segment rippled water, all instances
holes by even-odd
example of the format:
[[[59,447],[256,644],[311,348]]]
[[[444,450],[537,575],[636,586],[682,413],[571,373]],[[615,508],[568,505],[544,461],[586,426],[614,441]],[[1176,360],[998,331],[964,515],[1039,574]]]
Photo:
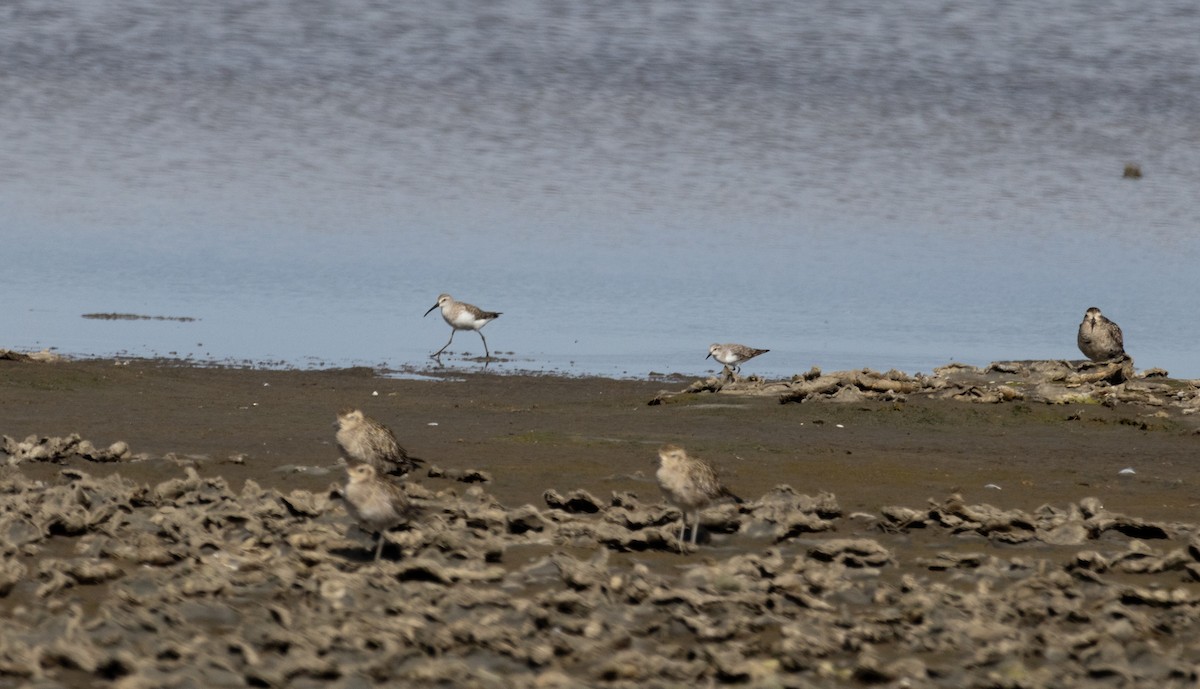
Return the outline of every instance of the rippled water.
[[[948,361],[1079,356],[1073,338],[1085,308],[1097,305],[1121,324],[1137,364],[1197,377],[1200,189],[1200,10],[1192,3],[903,3],[541,2],[514,0],[487,3],[282,0],[176,3],[98,0],[72,8],[17,0],[0,5],[0,234],[4,249],[0,347],[315,365],[422,365],[450,334],[440,317],[420,317],[442,291],[505,315],[484,331],[515,368],[639,376],[651,371],[703,372],[708,343],[733,340],[772,350],[745,369],[770,375],[861,366],[926,370]],[[196,322],[84,320],[91,311],[194,317]],[[478,336],[460,332],[453,350],[481,354]],[[1143,166],[1142,180],[1121,179],[1127,161]]]

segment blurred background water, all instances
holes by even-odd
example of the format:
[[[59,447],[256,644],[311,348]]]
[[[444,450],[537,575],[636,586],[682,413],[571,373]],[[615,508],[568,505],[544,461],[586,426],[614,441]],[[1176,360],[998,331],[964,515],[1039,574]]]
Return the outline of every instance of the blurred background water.
[[[707,345],[731,340],[773,350],[744,368],[765,375],[862,367],[924,371],[953,360],[982,365],[996,359],[1079,358],[1074,333],[1086,307],[1097,306],[1120,324],[1136,364],[1198,378],[1196,297],[1200,279],[1200,6],[1180,0],[1144,2],[791,2],[494,0],[490,2],[358,0],[93,0],[85,4],[11,0],[0,6],[0,248],[3,253],[0,347],[91,355],[165,356],[278,366],[425,366],[450,333],[436,313],[421,318],[441,291],[505,315],[483,331],[511,369],[622,376],[714,371]],[[80,318],[96,311],[191,318],[197,321],[100,321]],[[477,335],[457,334],[451,363],[483,353]],[[1121,178],[1129,162],[1142,165],[1142,180]]]

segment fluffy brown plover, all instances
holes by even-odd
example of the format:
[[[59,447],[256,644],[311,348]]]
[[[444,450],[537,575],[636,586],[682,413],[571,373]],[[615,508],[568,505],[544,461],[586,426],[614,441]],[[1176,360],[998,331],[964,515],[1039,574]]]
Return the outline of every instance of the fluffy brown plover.
[[[386,426],[366,415],[360,409],[344,409],[337,414],[335,438],[342,453],[353,462],[370,464],[380,473],[400,475],[407,474],[425,461],[410,455],[397,441],[393,432]]]
[[[374,559],[380,559],[384,542],[384,532],[406,522],[412,516],[413,510],[406,494],[400,486],[385,477],[380,477],[373,466],[368,463],[347,467],[348,481],[343,491],[348,512],[362,527],[378,536]]]
[[[701,459],[690,457],[682,447],[668,443],[659,450],[659,466],[656,472],[656,479],[668,502],[681,511],[681,525],[678,540],[680,551],[683,552],[684,534],[689,513],[693,516],[692,545],[696,544],[700,521],[700,512],[714,502],[724,499],[731,499],[739,503],[743,501],[722,485],[713,467]]]
[[[1091,360],[1096,362],[1112,360],[1125,355],[1122,331],[1118,325],[1104,316],[1098,308],[1092,307],[1086,311],[1084,318],[1079,327],[1077,337],[1077,344],[1082,353]]]

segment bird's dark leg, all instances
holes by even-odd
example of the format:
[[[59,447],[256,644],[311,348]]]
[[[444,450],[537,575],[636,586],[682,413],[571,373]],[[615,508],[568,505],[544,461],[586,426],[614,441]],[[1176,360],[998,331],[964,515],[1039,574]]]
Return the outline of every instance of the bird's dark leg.
[[[476,331],[480,336],[485,348],[485,358],[490,360],[490,353],[487,346],[486,339],[483,335],[481,330]]]
[[[453,337],[456,331],[452,328],[450,339],[448,341],[443,347],[433,354],[432,353],[431,358],[435,358],[439,357],[442,352],[452,343]]]

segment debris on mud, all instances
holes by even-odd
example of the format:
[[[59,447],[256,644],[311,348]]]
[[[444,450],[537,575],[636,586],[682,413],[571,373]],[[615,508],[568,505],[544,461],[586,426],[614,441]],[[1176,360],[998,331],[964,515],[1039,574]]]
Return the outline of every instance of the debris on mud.
[[[823,373],[817,368],[786,381],[768,381],[749,379],[733,382],[714,377],[696,381],[681,391],[660,393],[648,403],[656,405],[678,401],[685,396],[706,393],[740,396],[775,397],[782,403],[815,401],[858,403],[863,401],[902,402],[913,396],[986,404],[1017,402],[1056,404],[1073,403],[1107,405],[1132,404],[1178,410],[1183,416],[1200,412],[1200,382],[1171,379],[1160,369],[1151,369],[1136,375],[1129,358],[1110,362],[1027,361],[1013,362],[995,362],[983,369],[960,364],[951,364],[935,369],[932,375],[911,375],[894,370],[882,373],[867,369]]]
[[[91,441],[82,439],[77,433],[61,437],[28,436],[24,441],[18,441],[6,435],[0,437],[0,450],[9,456],[7,463],[12,466],[27,461],[34,461],[62,463],[71,458],[77,456],[92,462],[114,462],[138,458],[145,459],[147,455],[134,455],[126,442],[118,441],[105,448],[98,448]]]

